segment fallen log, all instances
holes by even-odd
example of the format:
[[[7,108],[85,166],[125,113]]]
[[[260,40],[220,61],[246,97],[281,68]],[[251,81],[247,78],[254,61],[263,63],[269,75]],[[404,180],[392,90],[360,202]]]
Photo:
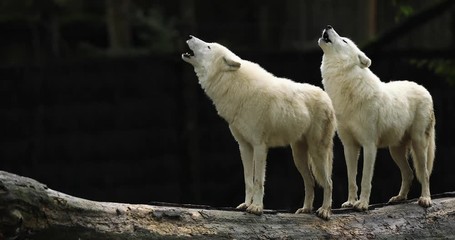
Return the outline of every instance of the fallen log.
[[[207,206],[182,205],[178,206],[128,204],[92,201],[71,196],[51,189],[32,179],[6,172],[0,171],[0,239],[95,239],[99,240],[136,239],[298,239],[306,238],[315,239],[342,239],[361,238],[402,239],[455,238],[455,192],[435,196],[432,207],[425,209],[417,205],[415,200],[396,205],[372,205],[367,212],[358,212],[348,209],[335,209],[330,221],[321,220],[313,214],[296,214],[266,210],[262,217],[239,211],[214,209]]]

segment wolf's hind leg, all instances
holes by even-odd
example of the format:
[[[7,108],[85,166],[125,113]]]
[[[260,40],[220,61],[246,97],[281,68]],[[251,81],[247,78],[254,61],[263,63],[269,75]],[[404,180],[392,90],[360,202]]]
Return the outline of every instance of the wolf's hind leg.
[[[388,203],[400,202],[406,200],[413,178],[414,178],[412,170],[408,162],[407,156],[409,151],[407,143],[399,146],[390,147],[389,150],[392,158],[399,168],[401,173],[402,181],[400,190],[398,195],[391,198]]]
[[[301,141],[291,144],[292,151],[294,162],[296,166],[304,181],[305,197],[303,207],[297,210],[296,213],[309,213],[313,210],[314,192],[314,187],[315,185],[314,178],[310,170],[308,150],[307,144],[305,140],[301,140]]]

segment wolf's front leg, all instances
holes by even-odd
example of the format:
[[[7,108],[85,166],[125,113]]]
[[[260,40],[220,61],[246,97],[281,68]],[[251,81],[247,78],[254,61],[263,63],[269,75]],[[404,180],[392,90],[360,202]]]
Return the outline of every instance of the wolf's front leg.
[[[344,148],[344,152],[347,169],[348,181],[348,199],[344,204],[343,202],[342,207],[353,207],[355,203],[357,200],[357,192],[358,190],[356,182],[357,171],[359,154],[360,150],[360,146],[353,144],[343,143]]]
[[[375,159],[376,161],[377,148],[374,144],[370,144],[363,147],[364,153],[364,162],[362,175],[361,190],[360,198],[354,205],[355,210],[363,211],[367,210],[369,205],[369,200],[371,192],[371,185],[374,169]]]
[[[239,142],[240,153],[242,161],[244,173],[245,189],[245,201],[238,206],[237,205],[237,209],[241,209],[245,210],[246,209],[251,205],[253,196],[253,149],[250,144],[243,142],[244,143]]]
[[[247,212],[252,213],[258,215],[262,214],[263,210],[264,183],[265,181],[266,160],[267,156],[267,148],[265,144],[260,144],[262,145],[257,145],[253,147],[253,167],[254,171],[253,184],[253,200],[251,205],[247,208]]]

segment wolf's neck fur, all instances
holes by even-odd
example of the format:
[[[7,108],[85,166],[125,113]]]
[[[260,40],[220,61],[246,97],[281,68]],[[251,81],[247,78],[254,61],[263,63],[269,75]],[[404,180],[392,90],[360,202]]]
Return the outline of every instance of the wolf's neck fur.
[[[234,72],[219,72],[214,74],[208,75],[198,75],[200,85],[207,95],[213,102],[217,110],[218,114],[226,120],[230,124],[235,121],[235,117],[241,109],[241,103],[245,96],[241,96],[242,91],[237,90],[242,87],[248,83],[242,84],[237,77],[231,77],[238,74]]]
[[[365,102],[377,97],[380,97],[381,91],[380,85],[383,84],[376,75],[367,68],[361,68],[357,66],[345,66],[355,69],[348,70],[340,69],[338,64],[323,60],[321,67],[324,88],[332,100],[334,107],[337,112],[346,112],[345,110],[352,108],[357,108]]]

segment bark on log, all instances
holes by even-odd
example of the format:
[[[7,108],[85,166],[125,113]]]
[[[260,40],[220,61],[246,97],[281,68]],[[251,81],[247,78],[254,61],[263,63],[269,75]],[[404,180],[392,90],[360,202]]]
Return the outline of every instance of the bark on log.
[[[75,197],[50,189],[35,180],[0,171],[0,239],[95,239],[99,240],[108,239],[248,239],[349,239],[353,238],[360,239],[374,238],[387,239],[436,239],[455,238],[455,192],[443,194],[435,198],[433,206],[427,209],[422,208],[412,201],[396,205],[374,205],[366,212],[355,212],[351,210],[335,210],[330,221],[321,220],[314,215],[286,213],[266,210],[262,217],[239,211],[214,209],[202,206],[171,206],[127,204],[91,201]]]

